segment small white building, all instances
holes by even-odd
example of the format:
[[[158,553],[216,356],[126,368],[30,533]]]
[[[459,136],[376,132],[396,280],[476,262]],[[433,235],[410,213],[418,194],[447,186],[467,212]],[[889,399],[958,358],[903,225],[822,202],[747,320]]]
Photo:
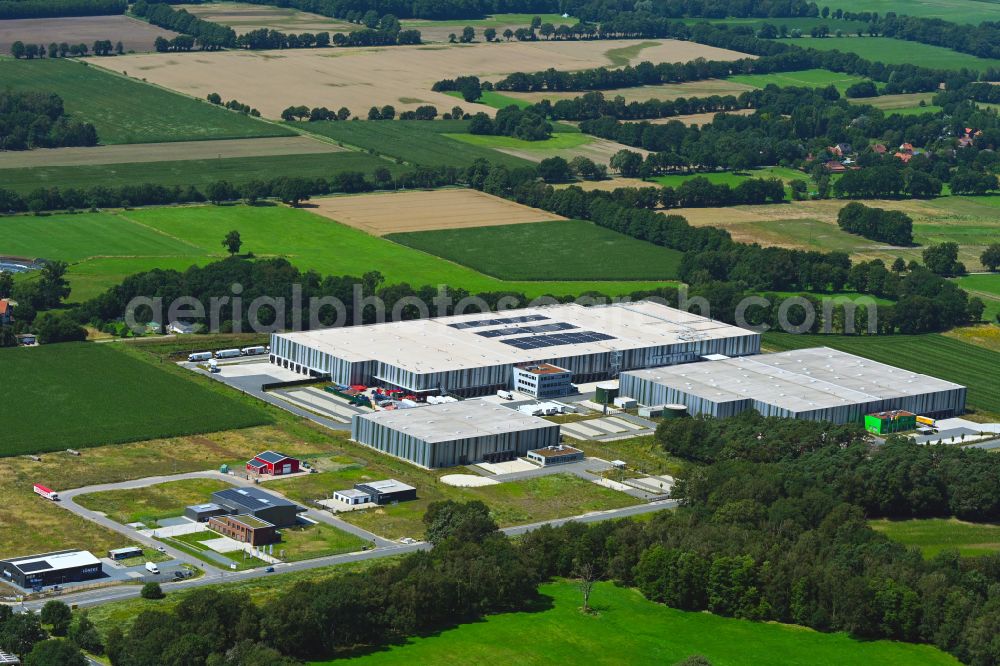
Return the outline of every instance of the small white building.
[[[559,444],[530,451],[526,454],[527,459],[543,467],[558,464],[565,464],[580,461],[584,459],[584,451],[564,444]]]
[[[512,381],[514,390],[537,399],[541,399],[561,397],[572,393],[572,374],[569,370],[547,363],[528,363],[514,366],[512,370]]]
[[[372,497],[367,493],[357,489],[354,488],[336,491],[332,494],[335,499],[351,506],[372,502]]]

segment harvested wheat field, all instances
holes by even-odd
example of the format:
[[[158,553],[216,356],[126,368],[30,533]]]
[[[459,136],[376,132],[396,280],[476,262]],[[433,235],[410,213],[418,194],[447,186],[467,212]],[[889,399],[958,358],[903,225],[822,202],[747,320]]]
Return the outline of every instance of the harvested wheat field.
[[[344,106],[363,117],[371,106],[393,105],[398,110],[413,109],[422,104],[432,104],[442,111],[455,106],[455,97],[430,91],[434,81],[466,74],[495,79],[520,71],[532,71],[549,67],[569,71],[613,64],[605,53],[649,43],[637,40],[617,40],[612,48],[607,42],[523,42],[494,44],[402,46],[363,48],[297,49],[274,51],[230,51],[181,54],[145,54],[103,59],[94,63],[199,98],[216,91],[225,99],[237,99],[259,109],[266,117],[277,118],[288,105],[324,106],[334,109]],[[737,59],[744,54],[687,42],[664,39],[638,51],[633,61],[686,61],[700,57],[718,60]],[[496,109],[478,104],[462,104],[468,110],[495,114]]]
[[[566,218],[469,189],[448,189],[431,191],[416,191],[317,198],[311,201],[312,211],[341,223],[378,236],[394,233],[491,226],[561,220]]]
[[[587,142],[571,148],[537,150],[529,147],[525,148],[497,148],[500,152],[539,163],[544,159],[556,156],[561,157],[569,161],[578,156],[586,157],[599,164],[609,165],[612,156],[621,150],[627,150],[641,154],[645,157],[650,152],[640,148],[627,146],[617,142],[594,137]]]
[[[691,125],[702,126],[711,123],[718,112],[707,113],[690,114],[647,120],[652,124],[665,124],[674,121],[678,121],[686,125]],[[733,111],[725,112],[728,115],[748,116],[754,114],[754,109],[741,109]]]
[[[597,181],[584,181],[554,185],[556,189],[567,188],[571,186],[575,186],[587,191],[593,190],[606,191],[611,191],[618,188],[630,187],[635,188],[643,188],[656,185],[638,178],[614,177],[605,180]]]
[[[113,145],[89,147],[76,147],[0,152],[0,169],[10,168],[96,165],[101,164],[142,163],[166,161],[237,158],[345,152],[345,149],[333,144],[302,136],[242,139]]]
[[[0,20],[0,53],[8,54],[13,41],[41,44],[66,42],[72,44],[84,43],[90,46],[97,40],[121,41],[126,51],[144,52],[153,51],[154,40],[160,35],[170,40],[179,33],[122,15],[76,17]]]
[[[644,86],[604,90],[600,91],[607,100],[620,96],[627,102],[648,100],[652,99],[669,100],[680,98],[733,95],[737,96],[743,92],[757,89],[751,86],[723,79],[709,79],[682,83]],[[504,95],[534,103],[546,99],[554,100],[569,99],[582,95],[582,92],[518,92],[502,91]],[[673,61],[669,58],[663,60],[655,60],[646,57],[644,51],[640,60],[650,60],[654,62]],[[738,57],[750,57],[740,53]]]
[[[233,28],[237,34],[244,34],[251,31],[264,28],[288,33],[347,32],[359,29],[359,25],[288,7],[280,7],[233,2],[178,5],[174,9],[183,9],[202,19]]]

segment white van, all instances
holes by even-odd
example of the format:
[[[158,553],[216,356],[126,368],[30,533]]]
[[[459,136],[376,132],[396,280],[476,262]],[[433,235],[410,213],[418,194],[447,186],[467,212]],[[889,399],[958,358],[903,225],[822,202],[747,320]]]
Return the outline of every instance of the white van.
[[[200,352],[196,353],[188,354],[188,362],[199,362],[209,360],[213,356],[211,352]]]
[[[152,562],[146,562],[145,567],[147,571],[153,574],[159,574],[160,571],[156,563]]]
[[[497,391],[497,396],[505,400],[514,400],[514,396],[512,392],[504,390],[499,390],[501,391]]]

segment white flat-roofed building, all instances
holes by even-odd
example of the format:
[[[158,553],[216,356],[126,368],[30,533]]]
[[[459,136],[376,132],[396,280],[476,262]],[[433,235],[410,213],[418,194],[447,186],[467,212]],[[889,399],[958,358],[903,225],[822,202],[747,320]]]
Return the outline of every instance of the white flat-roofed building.
[[[576,383],[603,380],[625,370],[690,362],[708,354],[743,355],[759,353],[761,336],[757,333],[649,301],[589,307],[572,304],[291,333],[272,334],[270,360],[283,367],[345,385],[363,384],[397,387],[413,393],[451,393],[470,396],[488,394],[511,387],[514,365],[547,363],[570,371]]]
[[[620,376],[621,393],[645,405],[684,404],[691,414],[706,414],[718,417],[731,416],[752,408],[764,415],[828,421],[839,423],[860,422],[865,414],[892,409],[903,409],[928,416],[950,416],[964,412],[966,391],[964,386],[824,347],[626,372]]]
[[[524,456],[529,450],[558,445],[560,436],[559,425],[543,419],[516,411],[490,401],[473,399],[452,403],[433,405],[412,409],[377,412],[352,416],[352,439],[362,444],[427,468],[448,467]]]

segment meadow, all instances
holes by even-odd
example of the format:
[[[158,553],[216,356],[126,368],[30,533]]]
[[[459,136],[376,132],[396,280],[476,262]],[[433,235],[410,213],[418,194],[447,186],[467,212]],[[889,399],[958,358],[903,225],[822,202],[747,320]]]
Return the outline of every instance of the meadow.
[[[868,336],[815,335],[796,335],[781,333],[764,333],[763,345],[773,351],[826,346],[884,363],[958,383],[968,387],[967,408],[984,418],[993,419],[1000,417],[1000,353],[939,334]]]
[[[951,656],[929,646],[883,641],[857,641],[842,633],[824,634],[804,627],[725,618],[707,613],[684,612],[649,602],[636,590],[601,581],[594,586],[591,601],[595,613],[581,613],[581,594],[575,581],[561,581],[541,585],[536,606],[524,611],[487,616],[481,621],[455,627],[430,636],[414,638],[364,655],[321,663],[325,666],[343,663],[366,665],[429,663],[586,664],[676,664],[693,655],[702,655],[716,666],[760,665],[877,664],[884,666],[907,666],[960,663]]]
[[[530,166],[529,161],[501,153],[470,141],[458,141],[455,137],[473,137],[465,133],[469,121],[449,120],[445,121],[372,121],[317,123],[297,123],[296,126],[315,134],[330,138],[344,145],[359,148],[370,153],[381,155],[415,165],[467,168],[477,159],[483,159],[512,168]],[[456,99],[455,104],[464,105]]]
[[[984,319],[993,322],[998,322],[997,318],[1000,314],[1000,274],[977,274],[965,276],[956,280],[960,286],[971,294],[983,300],[986,306],[984,313]]]
[[[798,71],[763,74],[737,75],[729,77],[728,81],[757,88],[763,88],[771,84],[782,86],[817,87],[826,87],[832,85],[843,94],[846,89],[852,85],[867,80],[863,77],[820,69],[811,69]]]
[[[752,178],[777,178],[787,183],[793,180],[803,180],[808,182],[808,175],[798,170],[782,167],[770,167],[735,173],[730,171],[724,172],[713,172],[682,174],[672,174],[654,177],[649,179],[650,182],[662,186],[668,186],[676,189],[686,181],[696,177],[704,177],[714,184],[725,184],[735,187],[745,180]]]
[[[327,275],[360,275],[373,269],[382,272],[388,282],[407,282],[414,286],[447,284],[473,291],[519,291],[532,298],[543,294],[576,295],[592,290],[618,296],[663,285],[654,281],[598,281],[583,277],[568,281],[503,281],[451,262],[348,227],[302,209],[284,207],[231,205],[145,208],[115,213],[2,218],[0,229],[15,229],[0,236],[0,254],[15,254],[73,261],[67,274],[72,289],[71,300],[77,302],[90,298],[117,284],[128,275],[157,268],[183,270],[192,265],[221,259],[226,255],[220,241],[232,228],[241,231],[244,252],[254,252],[257,257],[284,257],[303,270],[313,269]],[[53,229],[65,222],[76,240],[60,242],[56,253],[49,241]],[[100,250],[103,238],[112,252]],[[94,238],[85,237],[93,222]]]
[[[222,180],[238,185],[255,179],[270,180],[280,175],[312,178],[321,177],[330,178],[338,173],[350,171],[361,172],[370,178],[376,168],[385,167],[395,174],[401,173],[406,168],[375,156],[358,152],[331,152],[251,157],[215,158],[91,165],[87,166],[55,166],[0,169],[0,180],[6,188],[26,195],[39,187],[90,188],[99,186],[116,187],[133,184],[152,183],[164,186],[201,186]]]
[[[513,97],[490,90],[483,91],[477,102],[498,109],[513,105],[523,108],[532,106],[531,102]],[[456,91],[445,93],[462,101],[458,102],[460,106],[464,101],[461,93]]]
[[[877,12],[881,15],[891,12],[903,15],[938,18],[953,22],[979,24],[984,21],[1000,21],[1000,3],[988,0],[866,0],[861,7],[849,7],[855,11],[863,10]],[[844,5],[844,9],[850,8]]]
[[[74,118],[92,123],[96,128],[100,142],[106,144],[145,143],[292,135],[289,129],[181,95],[119,75],[112,74],[84,61],[80,62],[62,59],[18,60],[2,58],[0,62],[0,88],[41,90],[54,92],[62,97],[66,111]],[[5,174],[0,177],[0,183],[7,180]]]
[[[956,549],[961,555],[968,557],[1000,553],[1000,525],[964,522],[953,518],[943,519],[889,520],[885,519],[869,521],[870,526],[894,541],[910,546],[918,547],[926,558],[932,558],[943,550]]]
[[[53,451],[233,429],[263,424],[272,420],[268,413],[233,395],[224,394],[204,382],[179,376],[111,346],[89,343],[73,343],[26,349],[0,349],[0,365],[4,370],[0,391],[0,401],[5,411],[5,435],[0,446],[0,455],[6,456]]]
[[[157,521],[182,515],[186,506],[205,503],[213,492],[230,488],[230,484],[218,479],[206,478],[191,478],[144,487],[119,490],[112,490],[80,495],[74,498],[75,502],[90,510],[102,512],[115,521],[122,524],[141,522],[153,528]]]
[[[982,58],[943,47],[885,37],[858,37],[835,37],[812,39],[795,42],[799,45],[822,50],[838,50],[845,53],[854,53],[870,61],[892,64],[907,64],[938,69],[959,69],[964,68],[979,71],[1000,67],[1000,59]]]
[[[606,280],[675,279],[683,253],[629,237],[582,220],[567,220],[537,223],[393,234],[387,237],[393,241],[458,263],[495,277],[512,280],[549,280],[582,279]]]
[[[577,131],[570,132],[556,132],[548,139],[536,141],[529,141],[508,136],[496,135],[479,135],[463,133],[447,133],[443,136],[472,145],[496,150],[505,149],[511,149],[537,151],[546,151],[570,149],[585,145],[592,141],[592,137]]]

